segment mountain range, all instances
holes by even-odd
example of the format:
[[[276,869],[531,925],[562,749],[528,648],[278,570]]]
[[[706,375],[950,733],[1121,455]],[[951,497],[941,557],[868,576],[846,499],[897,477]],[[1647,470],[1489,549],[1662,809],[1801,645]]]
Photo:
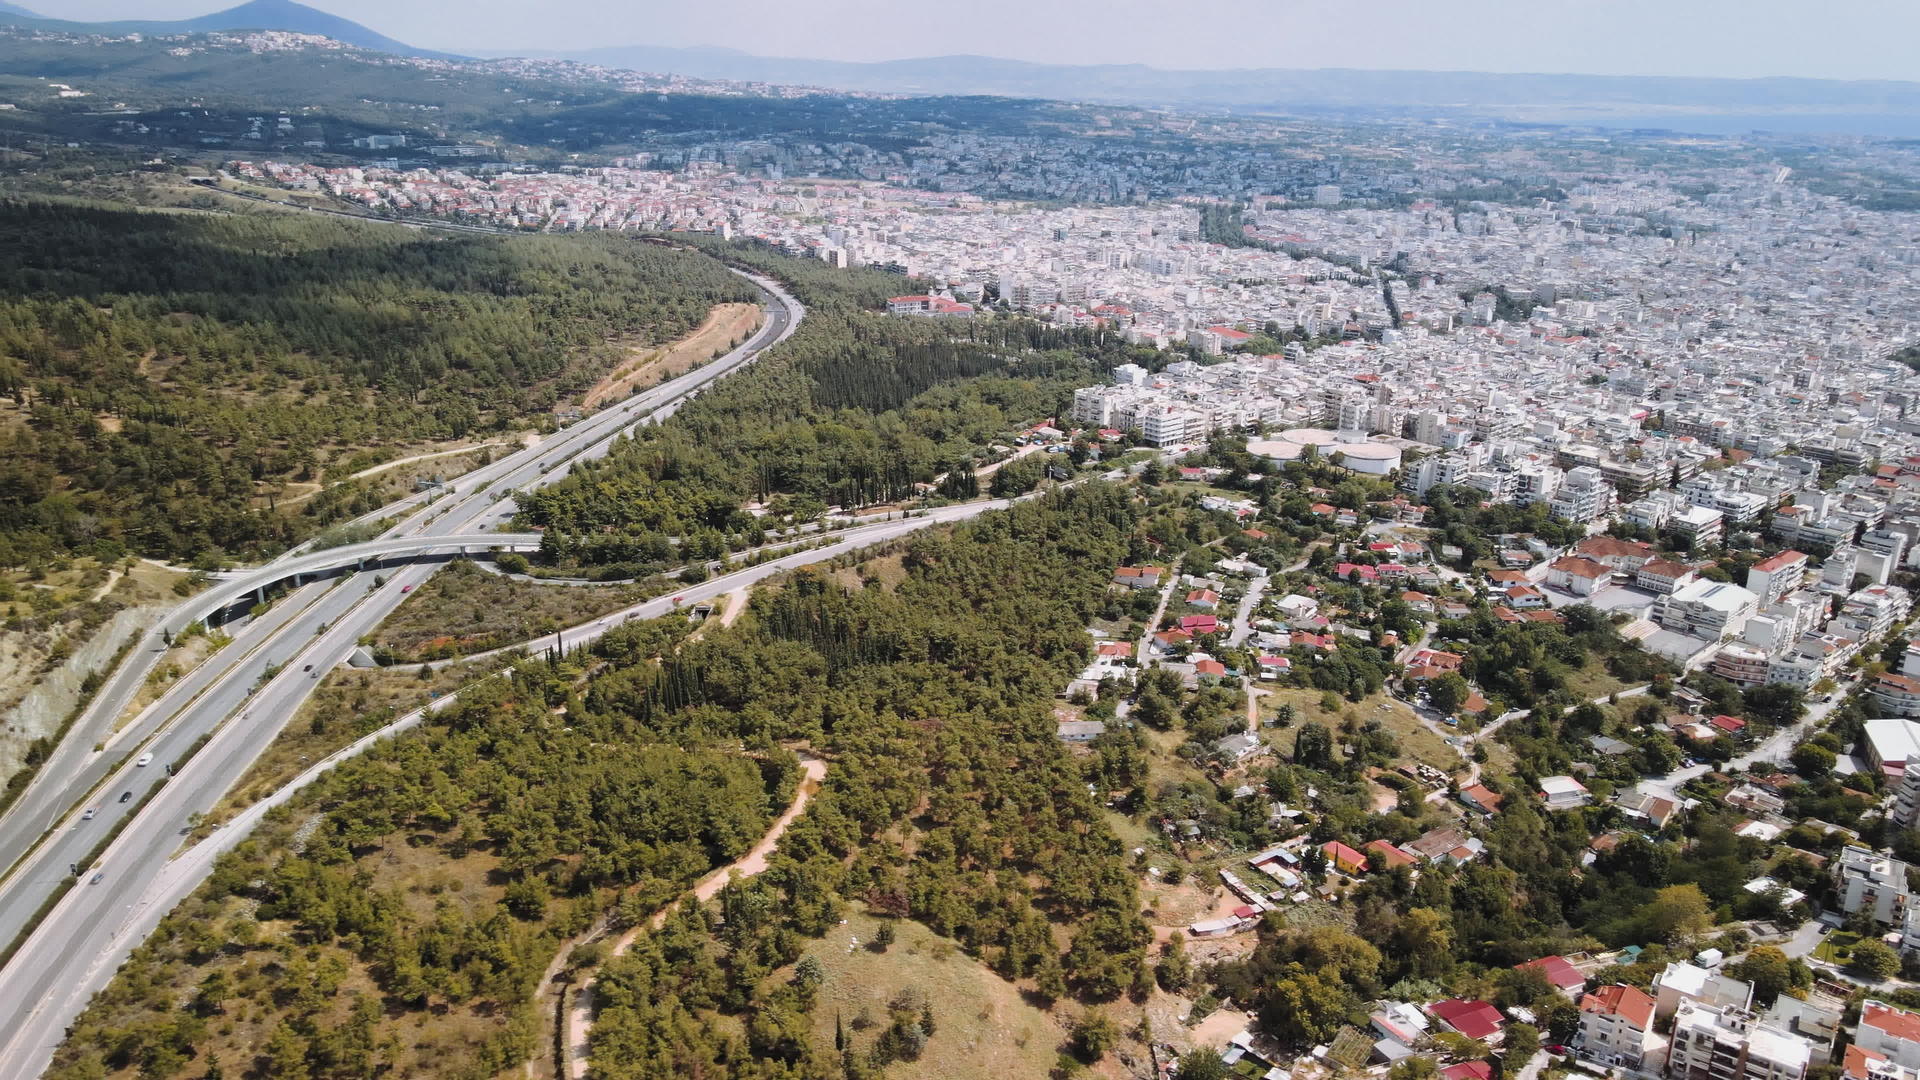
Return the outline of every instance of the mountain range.
[[[77,33],[169,35],[244,30],[277,30],[324,36],[360,48],[406,56],[447,59],[457,58],[447,54],[416,48],[383,35],[352,21],[291,0],[251,0],[238,6],[203,16],[180,20],[125,20],[106,22],[83,22],[49,18],[10,3],[0,2],[0,23]]]
[[[486,55],[565,59],[609,67],[713,79],[922,95],[983,95],[1127,105],[1294,112],[1350,111],[1614,127],[1651,127],[1730,134],[1751,129],[1920,136],[1920,82],[1771,78],[1749,79],[1333,69],[1171,70],[1136,64],[1076,65],[1038,63],[972,55],[955,55],[877,62],[853,62],[758,56],[730,48],[635,45],[552,52],[489,50]],[[459,59],[399,42],[357,23],[291,0],[256,0],[213,14],[185,20],[88,23],[49,19],[0,0],[0,22],[82,33],[179,34],[222,30],[273,29],[320,35],[369,50],[414,57]]]

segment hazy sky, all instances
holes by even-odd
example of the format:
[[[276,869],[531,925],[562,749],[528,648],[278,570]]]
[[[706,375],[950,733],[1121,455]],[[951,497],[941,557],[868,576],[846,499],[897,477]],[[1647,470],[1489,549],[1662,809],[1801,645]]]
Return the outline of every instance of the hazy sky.
[[[962,52],[1067,63],[1139,62],[1161,67],[1346,67],[1623,74],[1764,75],[1920,80],[1920,0],[972,0],[971,4],[888,0],[315,0],[315,5],[417,46],[450,50],[586,48],[605,45],[726,45],[765,55],[872,61]],[[239,0],[16,0],[43,15],[79,19],[176,18],[230,7]]]

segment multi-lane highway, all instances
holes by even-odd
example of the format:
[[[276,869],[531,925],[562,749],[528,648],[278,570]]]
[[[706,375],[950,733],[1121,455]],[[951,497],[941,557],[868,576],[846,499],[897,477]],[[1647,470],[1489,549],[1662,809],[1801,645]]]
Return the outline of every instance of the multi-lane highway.
[[[269,743],[326,671],[339,662],[439,564],[418,561],[387,569],[385,586],[374,589],[372,572],[350,574],[298,588],[263,617],[241,626],[232,643],[109,742],[112,724],[166,648],[160,632],[178,630],[258,586],[259,578],[229,579],[169,615],[127,659],[0,827],[8,839],[0,854],[15,869],[0,886],[0,930],[21,925],[63,882],[67,871],[124,821],[124,831],[53,909],[0,974],[0,1080],[37,1076],[72,1018],[171,904],[204,875],[189,860],[168,863],[191,814],[211,808]],[[562,477],[573,462],[602,456],[633,425],[665,419],[700,388],[744,365],[794,331],[805,309],[773,281],[753,278],[768,296],[764,324],[748,342],[720,359],[601,411],[531,448],[469,473],[429,500],[411,497],[380,515],[406,514],[379,542],[414,551],[423,540],[456,547],[484,533],[494,542],[511,542],[490,530],[513,515],[512,493]],[[268,575],[291,579],[290,568],[335,569],[339,551],[286,556]],[[782,559],[720,579],[731,589],[784,568]],[[210,740],[169,779],[165,768],[204,738]],[[53,830],[23,861],[19,851],[56,819]],[[153,754],[150,765],[136,765],[135,754]]]

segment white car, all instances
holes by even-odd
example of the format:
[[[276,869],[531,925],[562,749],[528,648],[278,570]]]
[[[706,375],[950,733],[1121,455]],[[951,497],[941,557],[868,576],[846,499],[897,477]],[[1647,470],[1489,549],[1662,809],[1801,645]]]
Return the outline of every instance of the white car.
[[[145,767],[151,764],[154,755],[150,752],[142,755],[136,762],[136,767]]]
[[[83,820],[91,820],[95,818],[98,808],[88,808],[83,815]]]

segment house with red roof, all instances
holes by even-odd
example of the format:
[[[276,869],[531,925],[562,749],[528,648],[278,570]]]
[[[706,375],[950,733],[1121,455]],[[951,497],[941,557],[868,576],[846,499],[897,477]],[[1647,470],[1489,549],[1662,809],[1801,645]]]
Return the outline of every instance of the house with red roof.
[[[1475,784],[1461,789],[1458,796],[1464,804],[1483,813],[1491,815],[1499,812],[1504,797],[1492,791],[1482,784]]]
[[[1347,874],[1356,876],[1365,873],[1368,865],[1366,857],[1362,853],[1339,841],[1328,841],[1322,845],[1322,850],[1330,864]]]
[[[1433,1003],[1424,1007],[1427,1014],[1464,1037],[1492,1045],[1502,1039],[1504,1019],[1494,1006],[1482,1000],[1456,998]]]
[[[1639,1070],[1651,1042],[1656,1000],[1635,986],[1617,984],[1600,988],[1583,996],[1580,1002],[1580,1026],[1576,1041],[1582,1055],[1600,1064],[1634,1070]]]
[[[1191,606],[1210,611],[1216,609],[1220,599],[1218,593],[1210,589],[1204,589],[1191,590],[1186,597],[1186,603]]]
[[[1516,610],[1542,608],[1547,605],[1546,597],[1540,590],[1530,585],[1518,585],[1507,589],[1501,596],[1502,602]]]
[[[1573,995],[1584,989],[1587,978],[1562,956],[1553,955],[1516,965],[1516,970],[1539,969],[1546,978],[1548,983],[1563,994]]]
[[[1490,1063],[1484,1060],[1474,1060],[1454,1064],[1440,1070],[1440,1076],[1445,1080],[1491,1080],[1492,1070]]]
[[[1179,621],[1179,628],[1192,635],[1197,636],[1219,632],[1220,626],[1216,617],[1212,615],[1191,615],[1181,617]]]
[[[1398,867],[1415,865],[1419,861],[1416,857],[1384,839],[1376,839],[1365,845],[1372,868],[1380,870],[1390,870]]]
[[[1197,661],[1194,665],[1195,674],[1203,681],[1216,682],[1226,679],[1229,670],[1219,661],[1209,659]]]
[[[1710,726],[1728,734],[1737,735],[1744,731],[1747,724],[1743,719],[1724,714],[1712,717],[1708,722]]]
[[[1112,579],[1115,584],[1121,584],[1137,589],[1151,589],[1159,587],[1165,569],[1152,566],[1142,567],[1120,567],[1115,569]]]

